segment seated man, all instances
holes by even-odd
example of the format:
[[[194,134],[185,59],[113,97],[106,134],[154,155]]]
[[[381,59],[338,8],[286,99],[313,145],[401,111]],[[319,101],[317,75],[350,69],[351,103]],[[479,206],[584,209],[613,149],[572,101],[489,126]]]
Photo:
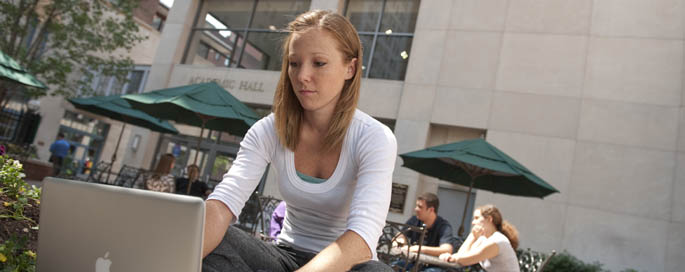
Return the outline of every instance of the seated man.
[[[430,193],[424,193],[417,198],[415,210],[416,215],[410,218],[406,223],[407,225],[420,226],[425,223],[427,230],[420,253],[437,257],[444,253],[451,253],[453,249],[454,238],[452,232],[452,228],[449,222],[443,218],[437,215],[439,204],[439,200],[436,194]],[[396,239],[399,244],[411,245],[408,249],[411,253],[418,251],[418,245],[413,245],[419,241],[419,233],[413,232],[407,234],[406,238],[401,236]],[[433,266],[424,266],[421,271],[444,271],[441,268]],[[405,264],[397,264],[402,266]]]
[[[203,182],[199,181],[200,171],[199,167],[195,164],[187,166],[188,178],[180,178],[176,179],[176,192],[180,194],[186,194],[199,197],[206,199],[208,195],[212,192],[207,184]],[[187,188],[190,183],[191,185],[190,189]]]

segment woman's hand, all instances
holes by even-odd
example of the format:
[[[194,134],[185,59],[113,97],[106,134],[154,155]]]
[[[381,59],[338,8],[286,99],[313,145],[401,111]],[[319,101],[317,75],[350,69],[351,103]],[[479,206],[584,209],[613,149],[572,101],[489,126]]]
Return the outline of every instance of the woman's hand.
[[[402,235],[398,235],[392,242],[392,246],[395,247],[402,247],[407,244],[406,238]]]
[[[348,230],[335,241],[319,253],[305,265],[296,270],[299,272],[320,271],[347,271],[356,264],[368,261],[372,258],[372,253],[365,241],[356,232]]]
[[[449,253],[442,253],[438,258],[442,261],[448,262],[451,256],[451,254]]]
[[[471,232],[473,235],[475,239],[477,239],[484,234],[484,228],[482,226],[478,225],[474,225],[472,228]]]
[[[457,263],[458,259],[457,255],[459,255],[456,253],[452,254],[448,253],[444,253],[439,256],[439,259],[446,262]]]

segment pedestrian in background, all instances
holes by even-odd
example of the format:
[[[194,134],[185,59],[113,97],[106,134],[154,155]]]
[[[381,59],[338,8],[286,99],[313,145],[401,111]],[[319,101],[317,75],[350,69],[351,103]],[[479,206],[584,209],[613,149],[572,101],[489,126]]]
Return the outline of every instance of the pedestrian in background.
[[[64,158],[67,156],[70,149],[70,145],[64,138],[64,134],[60,132],[57,137],[57,140],[51,144],[49,151],[52,153],[49,159],[49,162],[53,163],[53,176],[57,176],[61,173]]]

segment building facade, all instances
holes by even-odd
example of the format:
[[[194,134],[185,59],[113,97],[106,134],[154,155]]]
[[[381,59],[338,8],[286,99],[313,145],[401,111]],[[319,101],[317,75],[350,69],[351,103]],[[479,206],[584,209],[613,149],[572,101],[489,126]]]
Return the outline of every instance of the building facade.
[[[68,170],[74,174],[88,174],[87,162],[110,161],[120,135],[122,140],[119,146],[117,159],[114,165],[114,169],[119,169],[124,163],[137,166],[143,165],[142,160],[136,154],[141,140],[147,140],[141,135],[147,135],[149,131],[133,126],[126,126],[122,134],[123,123],[86,112],[77,110],[67,101],[60,97],[47,96],[39,99],[42,121],[34,142],[37,148],[39,160],[47,161],[50,155],[49,148],[50,144],[54,142],[58,133],[64,133],[66,138],[71,144],[73,149],[68,156],[70,163]],[[168,7],[162,6],[158,0],[140,0],[138,8],[134,10],[134,17],[139,27],[139,33],[147,38],[138,44],[130,51],[125,54],[134,61],[135,66],[128,74],[128,83],[118,82],[114,77],[97,76],[91,84],[97,95],[108,95],[134,93],[142,92],[146,83],[155,52],[157,50],[165,17],[168,12]]]
[[[598,261],[617,272],[627,268],[652,271],[680,271],[685,265],[685,122],[683,76],[685,24],[685,2],[676,0],[578,0],[574,1],[490,0],[377,0],[373,1],[341,0],[282,1],[272,0],[176,0],[166,17],[163,30],[151,48],[145,91],[215,80],[238,99],[266,114],[270,107],[280,70],[280,39],[285,35],[278,31],[297,14],[308,9],[330,9],[346,15],[358,29],[364,45],[364,74],[359,108],[389,125],[395,132],[400,153],[460,140],[482,137],[517,160],[562,192],[540,200],[476,191],[474,205],[494,203],[520,231],[521,247],[540,251],[565,250],[587,262]],[[135,128],[123,134],[127,144],[119,149],[126,163],[149,167],[159,155],[181,147],[188,156],[200,151],[205,179],[217,180],[230,165],[240,138],[210,131],[201,137],[212,140],[196,150],[192,145],[199,134],[199,128],[179,126],[182,136],[167,136]],[[411,215],[417,194],[435,191],[441,198],[441,215],[459,226],[467,188],[424,176],[402,167],[398,157],[394,176],[393,205],[387,220],[404,221]],[[111,122],[103,154],[111,154],[113,133],[120,131]],[[263,192],[278,196],[277,186],[267,177]],[[69,107],[63,102],[50,104],[57,108]],[[135,153],[130,147],[138,136]]]

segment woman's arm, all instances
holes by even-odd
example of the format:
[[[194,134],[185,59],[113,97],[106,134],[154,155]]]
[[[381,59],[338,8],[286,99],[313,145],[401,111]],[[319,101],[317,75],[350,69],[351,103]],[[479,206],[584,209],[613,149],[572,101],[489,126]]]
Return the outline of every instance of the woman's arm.
[[[354,155],[358,165],[357,180],[351,202],[347,226],[347,231],[353,231],[363,239],[367,247],[372,251],[371,256],[375,256],[375,252],[378,240],[382,233],[389,208],[392,190],[392,178],[397,156],[397,145],[395,137],[387,127],[383,126],[371,129],[362,133],[355,149]]]
[[[479,225],[476,225],[472,227],[472,228],[467,239],[456,254],[463,253],[470,251],[479,244],[479,238],[483,235],[484,231],[483,227]]]
[[[209,200],[206,201],[204,233],[202,257],[204,258],[218,246],[225,234],[230,224],[234,217],[232,213],[225,204],[217,200]]]
[[[297,271],[307,272],[312,271],[347,271],[356,264],[364,262],[371,259],[372,253],[368,246],[362,237],[353,231],[348,230],[342,235],[338,239],[316,255],[311,261]]]
[[[232,166],[224,176],[222,182],[216,186],[214,190],[205,203],[206,207],[204,235],[203,242],[203,258],[217,247],[223,238],[229,225],[234,222],[239,215],[248,199],[258,184],[272,156],[276,138],[270,118],[263,118],[252,126],[241,142],[240,148]]]
[[[424,246],[426,245],[421,246],[421,254],[425,254],[433,256],[439,256],[444,253],[448,253],[451,254],[453,249],[451,244],[443,243],[436,247],[437,246]],[[410,247],[410,252],[414,252],[418,251],[418,245],[414,245]]]
[[[459,254],[464,253],[470,250],[472,246],[476,239],[473,233],[469,233],[469,234],[466,240],[460,247],[457,253],[455,253],[455,255]]]
[[[456,262],[457,256],[462,255],[469,251],[474,244],[476,240],[476,239],[472,232],[467,236],[467,238],[462,244],[456,253],[452,254],[448,253],[444,253],[439,256],[440,259],[444,261],[452,262]]]
[[[458,263],[463,266],[469,266],[484,260],[496,257],[499,252],[499,248],[497,244],[491,241],[485,241],[481,243],[476,245],[469,250],[464,252],[458,253],[450,258],[450,260]]]
[[[170,188],[168,189],[170,193],[175,193],[175,189],[176,185],[175,178],[173,177],[174,176],[170,174],[166,176],[166,185]]]

